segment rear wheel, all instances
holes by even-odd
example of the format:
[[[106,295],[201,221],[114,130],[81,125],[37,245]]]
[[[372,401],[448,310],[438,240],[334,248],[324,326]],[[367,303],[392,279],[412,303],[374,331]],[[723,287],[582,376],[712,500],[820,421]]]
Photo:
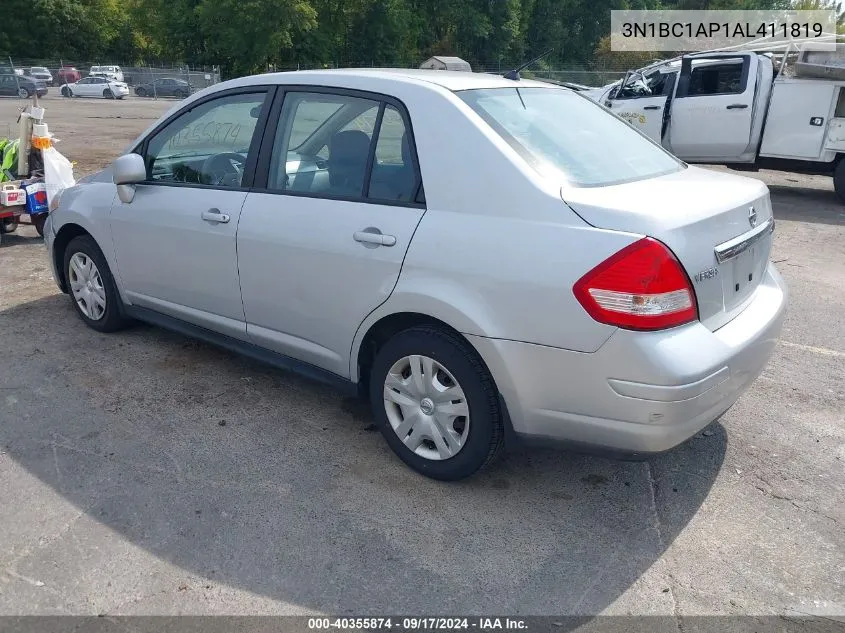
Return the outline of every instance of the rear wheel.
[[[62,96],[66,97],[68,98],[72,96],[72,94],[69,88],[67,87],[63,87],[61,91]]]
[[[17,219],[13,218],[5,218],[0,221],[0,233],[11,233],[17,230],[18,224]]]
[[[136,91],[136,95],[140,97],[146,97],[147,95],[147,91],[143,88],[138,88]]]
[[[116,286],[105,258],[93,238],[87,235],[82,235],[71,239],[65,251],[63,261],[68,290],[78,315],[91,328],[101,332],[112,332],[125,327],[126,321],[120,311],[120,299]]]
[[[434,479],[451,481],[468,477],[492,461],[501,450],[503,435],[503,420],[497,392],[491,376],[474,349],[457,334],[437,327],[423,326],[402,331],[385,343],[376,355],[370,374],[370,399],[375,419],[390,446],[405,463],[418,472]]]
[[[841,157],[834,170],[833,179],[834,188],[837,195],[841,201],[845,202],[845,157]]]

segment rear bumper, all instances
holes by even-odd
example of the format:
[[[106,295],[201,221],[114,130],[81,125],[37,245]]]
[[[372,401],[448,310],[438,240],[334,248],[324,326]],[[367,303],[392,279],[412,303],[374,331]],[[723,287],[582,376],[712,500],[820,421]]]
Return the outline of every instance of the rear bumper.
[[[665,451],[686,440],[728,410],[763,369],[773,349],[782,326],[787,297],[785,284],[771,263],[746,310],[714,333],[698,323],[658,332],[636,332],[618,329],[600,349],[590,354],[512,341],[468,336],[489,367],[508,408],[515,434],[531,443],[569,443],[617,452],[647,454]]]

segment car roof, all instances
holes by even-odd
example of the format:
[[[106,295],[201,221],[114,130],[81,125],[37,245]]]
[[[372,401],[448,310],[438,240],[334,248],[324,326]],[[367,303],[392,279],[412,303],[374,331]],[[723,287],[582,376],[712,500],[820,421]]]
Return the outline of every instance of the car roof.
[[[229,86],[248,85],[267,82],[284,84],[289,83],[301,83],[319,85],[323,81],[330,80],[332,84],[341,83],[345,80],[374,78],[394,80],[398,82],[421,84],[434,84],[452,91],[493,88],[534,87],[551,88],[548,83],[522,79],[518,81],[510,80],[498,75],[460,71],[451,71],[416,69],[387,69],[343,69],[295,71],[257,75],[226,82]]]

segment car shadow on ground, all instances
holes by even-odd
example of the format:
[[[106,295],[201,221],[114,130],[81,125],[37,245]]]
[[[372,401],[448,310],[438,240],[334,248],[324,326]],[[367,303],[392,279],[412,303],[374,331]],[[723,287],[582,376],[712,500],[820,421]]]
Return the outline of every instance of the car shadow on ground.
[[[834,225],[845,225],[845,205],[834,192],[810,187],[775,185],[768,185],[771,195],[775,219]]]
[[[66,296],[53,295],[0,312],[0,330],[19,332],[0,369],[0,442],[7,456],[40,481],[42,494],[57,492],[112,536],[91,542],[91,535],[74,534],[86,521],[48,538],[39,554],[19,562],[17,573],[31,578],[51,574],[51,586],[115,593],[125,586],[127,595],[163,581],[160,592],[177,601],[181,588],[154,577],[159,558],[198,578],[326,613],[423,613],[596,614],[617,602],[616,609],[672,613],[668,580],[659,572],[645,574],[697,513],[720,470],[726,450],[726,433],[718,423],[683,446],[648,462],[626,462],[556,451],[519,451],[474,478],[454,484],[434,482],[409,471],[388,449],[364,406],[325,387],[163,330],[140,325],[115,335],[101,335],[86,328],[73,312]],[[638,603],[626,605],[624,593],[637,582]],[[35,542],[44,537],[36,524],[28,531]],[[172,613],[177,602],[161,602],[159,608]],[[21,506],[40,502],[21,496]]]

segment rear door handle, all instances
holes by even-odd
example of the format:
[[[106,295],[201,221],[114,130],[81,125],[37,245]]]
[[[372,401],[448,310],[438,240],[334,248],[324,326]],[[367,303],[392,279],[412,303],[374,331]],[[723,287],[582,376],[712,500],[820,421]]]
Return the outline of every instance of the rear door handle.
[[[726,106],[726,109],[745,109],[749,106],[746,104],[733,104]]]
[[[207,211],[202,212],[201,217],[204,221],[215,223],[228,223],[230,220],[230,215],[221,213],[219,209],[215,208],[212,208]]]
[[[653,105],[649,106],[646,106],[642,109],[647,110],[657,110],[661,109],[661,106]]]
[[[367,230],[355,232],[353,235],[354,240],[365,245],[385,246],[390,247],[396,245],[396,240],[395,236],[381,234],[381,232],[375,232],[379,229],[367,229]]]

